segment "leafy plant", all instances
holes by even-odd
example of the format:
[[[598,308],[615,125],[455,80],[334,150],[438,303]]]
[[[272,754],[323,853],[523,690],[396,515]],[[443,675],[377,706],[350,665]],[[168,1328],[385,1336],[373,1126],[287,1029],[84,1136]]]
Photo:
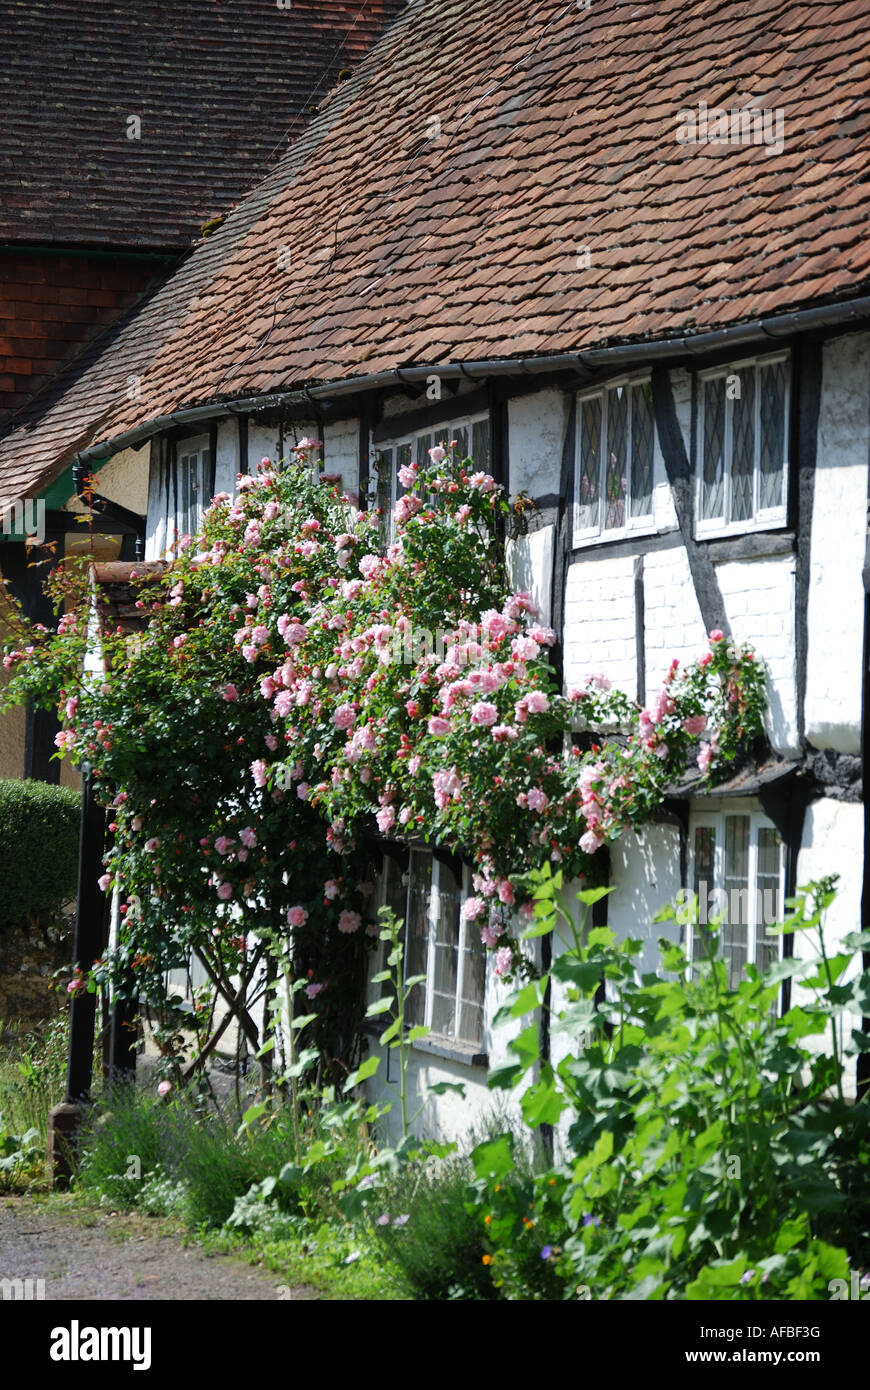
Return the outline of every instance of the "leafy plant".
[[[844,1058],[865,1042],[858,1034],[844,1047],[837,1027],[845,1012],[866,1013],[870,975],[847,978],[853,955],[868,944],[868,936],[854,933],[833,958],[827,950],[822,919],[834,896],[830,880],[802,889],[780,931],[807,935],[807,954],[777,962],[762,976],[751,964],[740,986],[730,991],[715,931],[701,934],[707,958],[691,967],[681,947],[662,940],[662,973],[638,977],[639,941],[619,941],[608,927],[576,926],[560,905],[561,877],[543,872],[536,881],[534,936],[555,932],[563,947],[547,976],[515,990],[500,1012],[505,1021],[546,1005],[547,989],[563,990],[563,1002],[551,1008],[553,1037],[565,1045],[559,1062],[541,1059],[535,1023],[507,1045],[515,1059],[491,1077],[491,1085],[520,1091],[522,1114],[531,1128],[556,1124],[566,1153],[563,1161],[524,1186],[516,1184],[510,1135],[479,1146],[474,1152],[477,1209],[489,1219],[491,1269],[496,1283],[516,1297],[541,1296],[542,1280],[528,1275],[530,1249],[537,1248],[538,1269],[568,1297],[626,1298],[820,1298],[852,1260],[859,1268],[870,1250],[870,1167],[867,1160],[868,1106],[849,1102],[842,1091]],[[780,1018],[774,1018],[779,988],[786,977],[800,985],[800,999]],[[685,926],[696,921],[697,903],[690,899],[661,914]],[[586,915],[604,889],[580,893]]]

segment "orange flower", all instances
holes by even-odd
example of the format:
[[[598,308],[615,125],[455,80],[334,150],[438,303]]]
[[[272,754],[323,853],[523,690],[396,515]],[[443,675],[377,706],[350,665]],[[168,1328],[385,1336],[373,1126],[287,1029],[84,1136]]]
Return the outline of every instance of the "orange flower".
[[[487,1214],[484,1218],[485,1225],[489,1226],[493,1220],[492,1214]]]
[[[482,1258],[482,1262],[486,1267],[492,1263],[492,1256],[486,1253]]]

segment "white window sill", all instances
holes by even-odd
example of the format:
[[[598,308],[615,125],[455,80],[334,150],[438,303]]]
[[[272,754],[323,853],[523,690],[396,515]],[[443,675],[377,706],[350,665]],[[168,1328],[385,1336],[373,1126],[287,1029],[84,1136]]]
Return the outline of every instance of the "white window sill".
[[[628,540],[655,535],[658,529],[653,518],[639,520],[636,525],[609,530],[592,532],[575,530],[572,536],[572,546],[574,550],[589,548],[612,542]]]
[[[773,530],[786,529],[787,520],[784,510],[775,514],[762,515],[751,520],[735,522],[728,524],[713,522],[696,523],[695,532],[695,539],[699,541],[719,539]]]
[[[434,1035],[414,1041],[413,1049],[465,1065],[484,1068],[488,1067],[488,1055],[481,1050],[481,1046]]]

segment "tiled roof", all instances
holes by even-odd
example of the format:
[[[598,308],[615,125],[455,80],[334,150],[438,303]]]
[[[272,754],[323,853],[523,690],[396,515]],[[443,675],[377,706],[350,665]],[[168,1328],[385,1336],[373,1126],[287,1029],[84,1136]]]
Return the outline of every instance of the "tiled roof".
[[[592,0],[589,10],[561,0],[414,0],[275,170],[98,357],[24,412],[19,428],[0,445],[0,476],[10,492],[56,474],[72,451],[183,406],[412,365],[556,353],[704,331],[859,293],[870,277],[870,240],[866,235],[866,182],[870,166],[870,72],[864,0],[661,0],[656,5]],[[690,143],[677,137],[687,109],[743,107],[751,99],[768,120],[769,143]],[[126,380],[140,378],[139,398],[130,400]],[[782,146],[776,145],[778,111],[784,121]]]
[[[387,22],[403,9],[405,0],[300,0],[280,6],[273,0],[5,0],[0,8],[0,240],[166,249],[189,246],[203,224],[228,210],[281,155],[342,69],[353,68]],[[137,140],[128,138],[130,116],[142,124]]]

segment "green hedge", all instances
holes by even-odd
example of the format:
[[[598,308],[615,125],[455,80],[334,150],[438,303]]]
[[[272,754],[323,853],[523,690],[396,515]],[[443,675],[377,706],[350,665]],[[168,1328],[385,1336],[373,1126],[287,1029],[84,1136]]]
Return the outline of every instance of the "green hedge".
[[[46,924],[57,920],[64,904],[76,895],[81,794],[72,790],[36,781],[0,780],[0,927],[26,924],[34,917]]]

